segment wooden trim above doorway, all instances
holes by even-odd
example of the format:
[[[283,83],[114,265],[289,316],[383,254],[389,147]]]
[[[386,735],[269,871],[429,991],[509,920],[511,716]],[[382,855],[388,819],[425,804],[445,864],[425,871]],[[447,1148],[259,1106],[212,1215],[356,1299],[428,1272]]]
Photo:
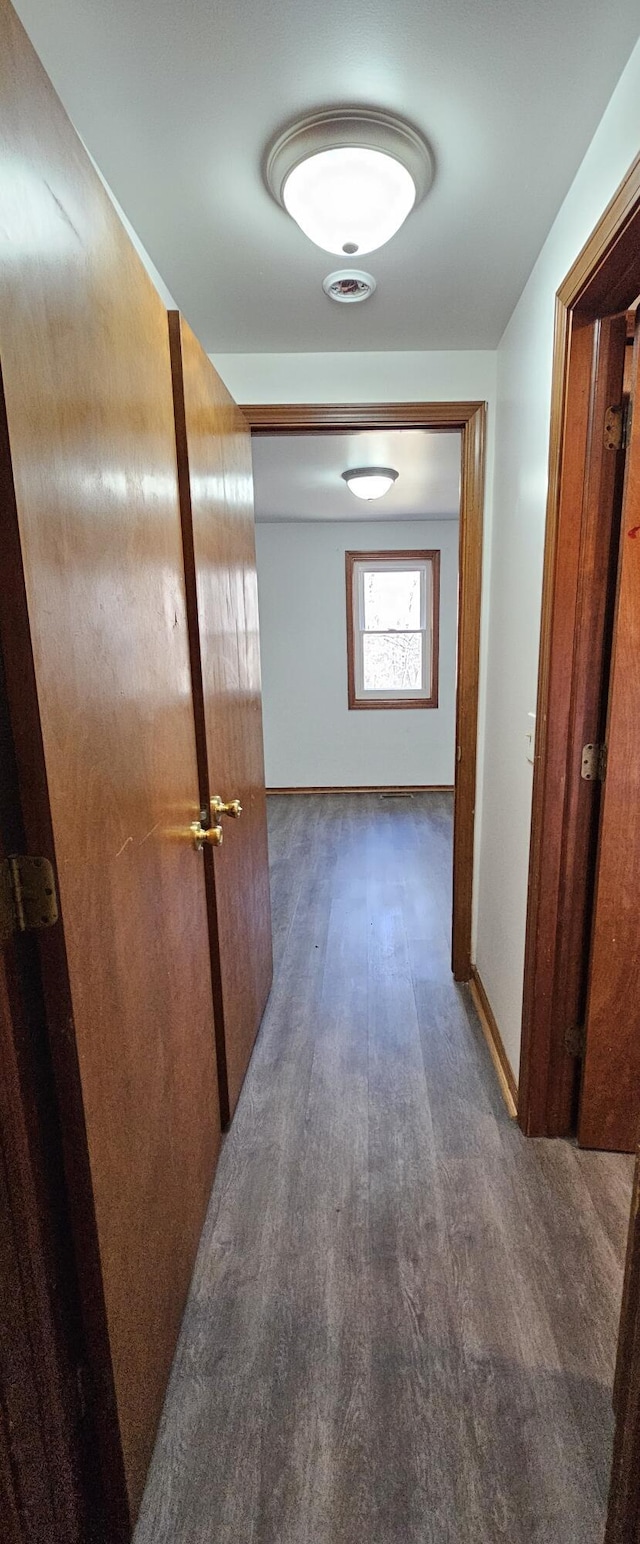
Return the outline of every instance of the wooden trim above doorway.
[[[382,404],[345,403],[313,404],[260,404],[242,405],[241,409],[248,421],[252,433],[272,434],[279,432],[309,434],[387,428],[426,428],[454,432],[464,429],[485,406],[481,401],[466,402],[410,402]]]
[[[577,306],[592,317],[619,312],[636,301],[638,292],[633,293],[635,280],[630,274],[637,252],[637,219],[640,196],[640,153],[634,161],[559,289],[558,300],[569,311]],[[609,266],[612,258],[616,267]]]
[[[631,306],[640,292],[640,155],[635,161],[557,293],[552,385],[548,483],[531,836],[520,1074],[519,1121],[526,1134],[534,1136],[568,1135],[574,1126],[575,1066],[564,1047],[561,952],[570,902],[571,804],[567,797],[567,729],[571,713],[574,657],[581,571],[580,536],[585,497],[584,472],[589,413],[590,351],[598,322]]]
[[[241,406],[253,434],[330,433],[386,428],[419,428],[461,433],[461,486],[459,532],[459,609],[456,708],[456,753],[454,817],[452,966],[456,981],[469,981],[471,969],[472,894],[477,761],[478,694],[486,424],[486,403],[481,401],[392,403],[252,404]]]

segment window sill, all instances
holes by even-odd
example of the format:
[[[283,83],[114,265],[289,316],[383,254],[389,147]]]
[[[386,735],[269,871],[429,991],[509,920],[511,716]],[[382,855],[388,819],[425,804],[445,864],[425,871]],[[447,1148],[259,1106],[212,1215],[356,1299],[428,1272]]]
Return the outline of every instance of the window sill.
[[[379,710],[438,709],[438,697],[431,698],[383,699],[358,699],[350,696],[348,704],[349,710]]]

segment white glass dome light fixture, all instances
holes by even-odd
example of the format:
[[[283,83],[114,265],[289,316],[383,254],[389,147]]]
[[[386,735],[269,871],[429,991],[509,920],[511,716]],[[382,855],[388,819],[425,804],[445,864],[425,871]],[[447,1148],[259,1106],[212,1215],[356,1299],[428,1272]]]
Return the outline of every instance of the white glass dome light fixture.
[[[269,191],[315,244],[330,252],[351,256],[375,251],[394,235],[427,192],[433,180],[433,159],[425,139],[413,126],[385,112],[371,109],[344,108],[317,113],[294,124],[278,135],[266,154],[265,175]]]
[[[318,246],[333,253],[366,254],[382,246],[396,233],[415,204],[416,190],[412,177],[401,163],[386,153],[358,146],[325,150],[299,163],[288,176],[283,189],[283,201],[286,209],[307,236]]]
[[[383,496],[398,479],[398,471],[390,467],[371,467],[357,468],[345,471],[341,475],[351,492],[361,499],[366,500],[374,500]]]

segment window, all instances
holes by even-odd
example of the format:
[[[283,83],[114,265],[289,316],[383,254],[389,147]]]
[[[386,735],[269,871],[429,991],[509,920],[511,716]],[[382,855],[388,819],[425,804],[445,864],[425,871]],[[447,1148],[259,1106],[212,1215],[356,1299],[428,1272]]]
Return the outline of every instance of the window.
[[[438,706],[438,673],[439,551],[346,553],[347,601],[348,689],[349,708],[432,708]]]

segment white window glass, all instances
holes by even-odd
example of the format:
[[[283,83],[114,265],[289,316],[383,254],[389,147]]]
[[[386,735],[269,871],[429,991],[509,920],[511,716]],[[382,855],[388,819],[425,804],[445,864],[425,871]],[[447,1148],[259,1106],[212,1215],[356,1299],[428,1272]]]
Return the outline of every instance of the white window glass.
[[[400,554],[366,555],[350,554],[352,629],[352,670],[350,700],[351,706],[388,703],[399,707],[404,700],[413,705],[437,706],[437,687],[433,670],[434,646],[434,620],[438,620],[434,597],[437,580],[439,553],[413,554],[404,557]]]
[[[422,673],[423,655],[421,633],[363,633],[363,686],[365,691],[419,691],[423,685]]]
[[[380,571],[364,569],[363,574],[364,602],[364,628],[368,631],[379,631],[403,629],[419,629],[421,625],[421,575],[418,569],[407,569]]]

